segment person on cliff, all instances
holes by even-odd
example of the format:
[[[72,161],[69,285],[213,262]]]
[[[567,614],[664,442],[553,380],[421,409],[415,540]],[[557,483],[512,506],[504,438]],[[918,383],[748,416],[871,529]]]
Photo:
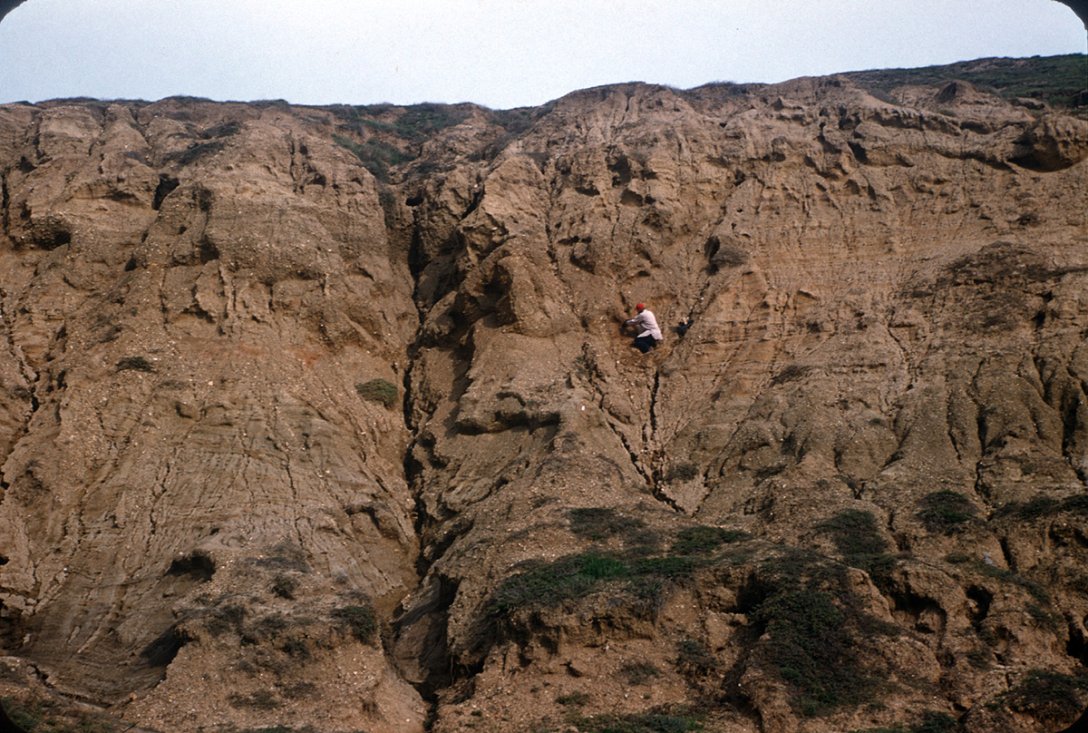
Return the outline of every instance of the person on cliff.
[[[636,307],[637,315],[633,318],[624,321],[624,327],[632,328],[638,331],[631,345],[642,353],[646,353],[657,346],[663,339],[662,335],[654,315],[643,303],[638,303]]]

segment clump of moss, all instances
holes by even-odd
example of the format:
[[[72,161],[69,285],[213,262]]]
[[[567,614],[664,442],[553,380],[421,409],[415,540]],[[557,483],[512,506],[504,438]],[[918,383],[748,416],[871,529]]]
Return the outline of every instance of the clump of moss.
[[[754,619],[768,636],[763,652],[780,677],[795,689],[794,706],[804,716],[817,716],[844,705],[858,705],[871,698],[877,686],[877,679],[862,669],[847,627],[847,618],[829,593],[813,588],[804,588],[796,590],[781,590],[766,599],[755,612]]]
[[[375,378],[363,383],[356,384],[355,388],[360,397],[366,400],[380,404],[388,409],[393,407],[397,403],[399,395],[396,386],[387,380],[379,378]]]
[[[928,494],[922,499],[920,508],[917,515],[927,530],[934,533],[951,534],[959,530],[961,526],[974,518],[977,513],[969,498],[960,493],[948,490],[943,490]]]

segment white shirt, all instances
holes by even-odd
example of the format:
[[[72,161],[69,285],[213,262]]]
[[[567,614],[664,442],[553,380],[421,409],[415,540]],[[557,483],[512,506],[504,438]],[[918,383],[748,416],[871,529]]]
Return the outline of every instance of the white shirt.
[[[643,309],[637,316],[626,321],[626,324],[639,327],[641,330],[637,337],[641,337],[649,335],[653,337],[655,341],[662,341],[663,337],[653,313],[647,309]]]

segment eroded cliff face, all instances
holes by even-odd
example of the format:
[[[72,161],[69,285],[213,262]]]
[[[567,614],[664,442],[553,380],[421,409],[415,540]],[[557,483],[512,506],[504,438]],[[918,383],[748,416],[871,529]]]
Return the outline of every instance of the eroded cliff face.
[[[7,653],[31,664],[49,686],[153,730],[315,729],[324,731],[599,730],[626,724],[650,730],[821,731],[928,725],[967,731],[1051,731],[1069,724],[1088,703],[1088,527],[1088,123],[1073,115],[1015,106],[963,84],[899,89],[884,102],[839,77],[760,87],[713,86],[685,92],[636,84],[577,92],[542,109],[497,113],[475,108],[311,108],[167,100],[157,103],[59,103],[1,108],[3,358],[0,624]],[[668,327],[691,320],[690,330],[642,357],[617,328],[640,300]]]

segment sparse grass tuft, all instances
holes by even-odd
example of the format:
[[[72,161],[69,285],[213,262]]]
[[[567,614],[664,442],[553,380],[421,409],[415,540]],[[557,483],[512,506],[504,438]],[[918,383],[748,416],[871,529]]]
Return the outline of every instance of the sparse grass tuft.
[[[363,383],[356,384],[356,390],[360,397],[366,400],[378,403],[384,406],[385,408],[390,409],[397,403],[399,395],[396,386],[387,380],[379,378],[375,378]]]

